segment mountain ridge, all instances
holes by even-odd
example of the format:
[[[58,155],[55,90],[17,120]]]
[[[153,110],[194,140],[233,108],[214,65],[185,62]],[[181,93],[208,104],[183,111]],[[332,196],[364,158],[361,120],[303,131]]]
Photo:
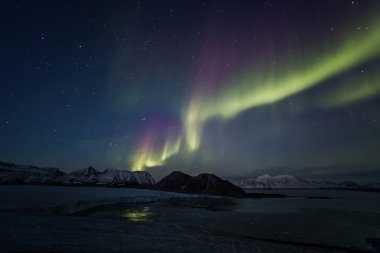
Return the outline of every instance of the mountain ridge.
[[[53,167],[43,167],[19,165],[12,163],[0,162],[0,184],[48,184],[71,185],[73,184],[78,185],[98,185],[121,186],[153,186],[155,183],[154,179],[148,172],[142,171],[131,172],[131,171],[111,169],[106,169],[102,171],[99,171],[92,167],[90,167],[71,172],[65,172]]]
[[[200,194],[217,195],[233,197],[245,197],[248,195],[244,190],[228,181],[220,178],[213,174],[206,173],[202,173],[196,176],[191,176],[179,171],[174,171],[162,179],[157,183],[155,187],[160,190],[194,194]]]
[[[237,185],[243,189],[247,190],[274,189],[335,189],[358,190],[380,190],[380,182],[371,182],[360,184],[356,182],[352,181],[343,181],[321,180],[317,180],[301,179],[297,178],[291,175],[281,175],[273,176],[266,174],[253,178],[249,178],[243,179],[235,183]]]

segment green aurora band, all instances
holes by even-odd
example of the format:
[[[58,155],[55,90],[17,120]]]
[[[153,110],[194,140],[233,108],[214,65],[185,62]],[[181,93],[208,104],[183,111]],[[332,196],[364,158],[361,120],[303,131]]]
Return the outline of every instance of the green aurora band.
[[[255,74],[245,74],[237,81],[228,85],[228,88],[217,95],[202,101],[196,97],[192,98],[184,114],[183,119],[185,123],[185,137],[188,149],[192,151],[198,149],[201,141],[202,131],[204,123],[209,119],[217,117],[225,119],[229,119],[246,110],[260,106],[275,103],[317,85],[322,83],[328,79],[333,77],[376,57],[380,54],[380,22],[378,21],[372,24],[368,30],[360,30],[360,36],[356,35],[340,41],[335,50],[330,50],[323,59],[319,57],[309,58],[308,62],[301,61],[303,66],[291,67],[286,70],[281,70],[268,68],[265,73]],[[365,91],[356,97],[347,98],[347,102],[351,102],[356,99],[362,99],[368,97]],[[292,64],[285,64],[285,66],[292,66]],[[315,55],[323,55],[322,51],[321,53]]]
[[[181,143],[181,149],[178,145],[170,152],[170,156],[182,151],[192,152],[197,150],[201,144],[202,132],[205,123],[212,118],[218,118],[227,120],[232,118],[244,111],[265,105],[274,104],[284,99],[323,83],[329,79],[379,56],[380,52],[380,19],[368,25],[369,29],[355,30],[355,34],[343,35],[339,42],[334,42],[333,46],[329,45],[328,50],[309,50],[315,53],[306,60],[292,59],[280,66],[270,66],[254,73],[248,72],[242,74],[232,82],[226,83],[223,89],[211,96],[193,96],[182,112],[183,129],[179,140],[167,140],[167,142]],[[336,89],[322,97],[315,103],[322,108],[329,108],[344,105],[373,97],[375,93],[380,90],[380,84],[378,74],[365,81],[365,85],[359,85],[363,80],[352,81],[347,93],[343,94],[341,98],[336,99]],[[145,152],[137,151],[141,155],[134,156],[132,170],[142,170],[146,167],[162,165],[169,156],[153,155],[155,164],[147,154],[163,154],[162,150],[145,150]]]
[[[336,86],[330,89],[329,93],[325,94],[317,99],[316,103],[319,108],[327,109],[332,108],[345,106],[353,103],[358,102],[376,97],[380,91],[380,79],[379,75],[380,71],[380,68],[376,68],[375,70],[365,74],[365,77],[357,78],[359,77],[352,77]]]

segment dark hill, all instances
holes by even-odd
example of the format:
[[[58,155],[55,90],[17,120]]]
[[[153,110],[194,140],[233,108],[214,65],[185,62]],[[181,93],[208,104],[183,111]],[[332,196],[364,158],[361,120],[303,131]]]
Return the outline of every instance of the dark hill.
[[[168,191],[184,191],[187,184],[192,177],[191,176],[186,174],[179,171],[174,171],[167,176],[161,180],[155,185],[157,189]]]
[[[164,178],[156,184],[156,188],[160,190],[180,192],[182,193],[203,194],[217,195],[235,197],[246,197],[247,195],[245,191],[226,180],[224,180],[212,174],[204,173],[194,177],[178,171],[175,171],[170,174]]]

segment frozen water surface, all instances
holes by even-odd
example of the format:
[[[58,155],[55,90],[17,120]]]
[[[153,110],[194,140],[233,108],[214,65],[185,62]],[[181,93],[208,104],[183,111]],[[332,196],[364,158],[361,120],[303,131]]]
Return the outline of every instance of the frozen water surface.
[[[207,198],[200,196],[135,189],[121,189],[86,187],[19,186],[0,186],[0,238],[1,252],[281,252],[377,252],[366,240],[380,237],[380,193],[342,191],[274,191],[297,197],[264,199],[245,199]],[[327,198],[304,198],[309,197],[329,197]]]

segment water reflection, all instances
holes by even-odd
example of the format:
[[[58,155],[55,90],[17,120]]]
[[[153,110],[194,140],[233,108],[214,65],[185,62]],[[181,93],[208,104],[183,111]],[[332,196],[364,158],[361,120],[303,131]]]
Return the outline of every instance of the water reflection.
[[[143,221],[147,221],[152,215],[151,208],[149,207],[144,207],[141,209],[129,209],[125,210],[123,214],[121,216],[126,218],[130,221],[137,222]]]

